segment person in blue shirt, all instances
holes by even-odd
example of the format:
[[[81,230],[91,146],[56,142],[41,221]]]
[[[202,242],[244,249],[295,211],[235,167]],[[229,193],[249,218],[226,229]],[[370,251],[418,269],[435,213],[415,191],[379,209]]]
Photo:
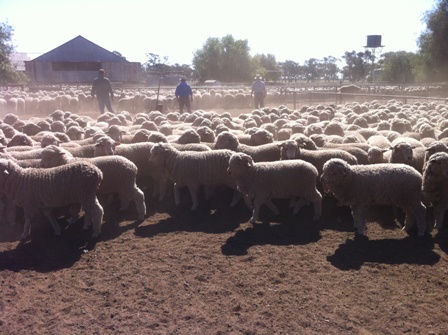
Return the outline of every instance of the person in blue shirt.
[[[180,80],[182,81],[177,85],[175,92],[175,95],[177,100],[179,104],[180,113],[183,113],[183,110],[185,106],[187,110],[190,114],[191,112],[191,103],[189,103],[193,101],[193,95],[191,87],[186,82],[186,77],[182,76]]]
[[[252,85],[251,93],[251,97],[253,94],[254,98],[254,105],[255,109],[261,108],[264,107],[264,99],[266,96],[266,88],[265,84],[262,80],[261,76],[257,75],[256,74],[255,80]]]
[[[112,89],[109,79],[105,75],[105,69],[98,69],[98,77],[94,79],[93,86],[92,84],[91,94],[92,98],[97,97],[98,104],[101,114],[103,114],[106,106],[109,112],[114,113],[111,104],[111,99],[113,100],[114,95]],[[110,99],[109,97],[110,94]]]

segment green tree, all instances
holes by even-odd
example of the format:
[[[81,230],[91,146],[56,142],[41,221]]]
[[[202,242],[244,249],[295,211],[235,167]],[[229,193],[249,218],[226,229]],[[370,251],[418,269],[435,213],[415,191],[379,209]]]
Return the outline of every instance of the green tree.
[[[320,72],[322,76],[322,78],[326,81],[334,81],[338,79],[338,75],[340,72],[340,70],[337,64],[337,62],[340,60],[332,56],[327,56],[329,57],[324,57],[323,59],[320,63]]]
[[[446,80],[448,79],[448,0],[438,0],[433,9],[426,12],[423,19],[426,24],[426,30],[418,37],[418,44],[424,63],[424,71],[428,79],[433,81]]]
[[[253,71],[251,67],[251,59],[249,53],[249,49],[247,40],[236,40],[230,34],[220,38],[209,37],[202,48],[197,50],[194,54],[192,62],[198,76],[198,79],[202,81],[209,79],[214,79],[226,82],[241,82],[249,80]]]
[[[22,73],[17,71],[14,67],[11,62],[10,57],[14,50],[14,47],[11,42],[14,30],[8,23],[2,22],[0,25],[0,83],[22,83],[26,82],[26,76]]]
[[[284,77],[286,81],[290,82],[299,80],[300,79],[300,67],[299,63],[296,62],[291,60],[286,60],[285,62],[279,63],[279,65],[283,73],[283,77]]]
[[[268,81],[276,81],[280,79],[281,75],[281,68],[277,63],[275,55],[271,54],[256,54],[252,59],[252,68],[255,69],[254,74],[259,74]]]
[[[341,56],[345,59],[346,65],[342,68],[343,77],[351,82],[362,81],[366,79],[366,77],[372,68],[371,62],[373,61],[374,57],[371,52],[367,50],[368,51],[363,52],[359,52],[353,51],[349,52],[345,52],[344,56]]]
[[[410,52],[401,51],[397,52],[393,52],[385,53],[382,57],[381,63],[382,67],[381,80],[396,83],[413,83],[415,80],[415,70],[418,66],[419,61],[420,57],[416,54]]]
[[[157,54],[151,53],[147,53],[146,56],[148,59],[143,65],[144,70],[148,71],[146,72],[151,72],[161,74],[167,73],[170,69],[170,67],[166,64],[168,60],[168,56],[161,57]]]

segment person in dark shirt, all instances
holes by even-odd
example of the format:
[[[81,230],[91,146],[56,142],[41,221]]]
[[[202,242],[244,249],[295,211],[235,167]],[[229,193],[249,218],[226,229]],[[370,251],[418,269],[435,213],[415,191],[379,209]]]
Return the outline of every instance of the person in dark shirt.
[[[191,107],[190,100],[192,103],[193,99],[193,95],[191,87],[186,83],[186,79],[185,77],[181,77],[181,81],[177,86],[175,91],[175,95],[177,100],[179,104],[180,113],[182,113],[184,108],[185,106],[190,114],[191,110]]]
[[[105,70],[101,68],[98,72],[98,77],[94,79],[93,86],[92,84],[91,94],[92,98],[97,97],[98,105],[102,115],[106,106],[109,112],[114,113],[111,104],[111,100],[113,100],[114,96],[111,85],[109,79],[105,75]]]

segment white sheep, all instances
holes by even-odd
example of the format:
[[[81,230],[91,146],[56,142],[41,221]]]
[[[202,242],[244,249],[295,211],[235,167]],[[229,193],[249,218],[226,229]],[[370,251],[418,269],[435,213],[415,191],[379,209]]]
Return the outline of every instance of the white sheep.
[[[278,144],[281,150],[280,158],[283,160],[294,159],[300,159],[308,162],[315,166],[318,171],[319,175],[322,173],[325,162],[332,158],[338,158],[342,159],[352,165],[358,164],[357,158],[351,154],[343,150],[331,149],[311,150],[301,149],[297,142],[293,140],[289,140],[282,143]]]
[[[438,229],[442,228],[446,210],[448,209],[448,154],[445,152],[437,152],[430,156],[429,160],[428,160],[423,173],[423,178],[422,191],[424,198],[433,208],[435,220],[434,228]]]
[[[198,152],[192,151],[179,151],[169,144],[165,143],[159,143],[154,145],[151,151],[150,162],[164,170],[167,176],[174,184],[175,205],[180,205],[180,187],[188,187],[192,200],[192,205],[191,210],[195,210],[198,205],[197,193],[200,186],[217,186],[222,185],[227,186],[236,190],[236,185],[227,173],[227,168],[229,160],[233,152],[229,150],[215,150]],[[231,206],[236,204],[239,198],[235,195],[232,201]]]
[[[216,138],[214,149],[228,149],[237,152],[242,152],[247,154],[251,156],[254,162],[269,161],[274,161],[279,160],[280,154],[280,149],[277,143],[269,143],[261,145],[255,146],[251,146],[239,143],[237,136],[230,132],[226,131],[219,134]]]
[[[124,157],[115,155],[90,158],[75,158],[65,149],[55,146],[50,145],[45,148],[42,153],[42,157],[40,161],[40,166],[44,168],[50,168],[82,160],[91,163],[100,169],[103,175],[103,179],[98,190],[97,195],[111,195],[118,194],[120,201],[120,212],[127,209],[131,200],[135,203],[139,219],[143,220],[146,213],[146,207],[144,193],[137,187],[136,182],[137,169],[136,165]]]
[[[408,231],[416,220],[419,236],[424,235],[426,230],[426,209],[421,200],[422,176],[416,169],[404,164],[393,164],[355,165],[351,166],[341,159],[335,158],[325,163],[321,177],[324,192],[333,194],[336,199],[344,205],[351,207],[355,228],[360,235],[365,235],[366,211],[371,204],[388,205],[394,205],[404,210],[406,216],[403,230]]]
[[[0,191],[18,206],[23,207],[25,216],[25,224],[21,239],[25,240],[29,234],[31,226],[31,221],[41,208],[52,225],[56,235],[61,233],[59,225],[53,215],[51,209],[57,207],[78,204],[83,208],[86,214],[85,221],[85,229],[89,223],[93,223],[93,237],[98,237],[100,233],[102,220],[104,212],[96,197],[97,190],[102,180],[102,172],[92,164],[85,162],[78,162],[49,169],[24,169],[11,160],[0,159]]]
[[[314,220],[318,220],[322,213],[322,197],[316,187],[316,181],[318,174],[317,169],[311,164],[307,162],[299,160],[289,161],[263,162],[255,163],[249,155],[242,153],[234,153],[230,159],[228,168],[228,172],[235,182],[240,192],[243,193],[248,200],[253,203],[253,213],[250,222],[255,224],[258,219],[260,208],[262,204],[266,204],[274,213],[279,214],[278,208],[271,201],[272,198],[284,198],[288,199],[300,197],[294,209],[294,215],[305,203],[312,202],[314,209]]]

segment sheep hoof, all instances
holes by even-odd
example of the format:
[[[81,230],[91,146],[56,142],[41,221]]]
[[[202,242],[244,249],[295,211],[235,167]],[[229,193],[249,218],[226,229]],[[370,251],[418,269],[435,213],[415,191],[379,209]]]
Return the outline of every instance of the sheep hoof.
[[[256,221],[252,216],[249,222],[253,224],[257,223],[256,222]]]

